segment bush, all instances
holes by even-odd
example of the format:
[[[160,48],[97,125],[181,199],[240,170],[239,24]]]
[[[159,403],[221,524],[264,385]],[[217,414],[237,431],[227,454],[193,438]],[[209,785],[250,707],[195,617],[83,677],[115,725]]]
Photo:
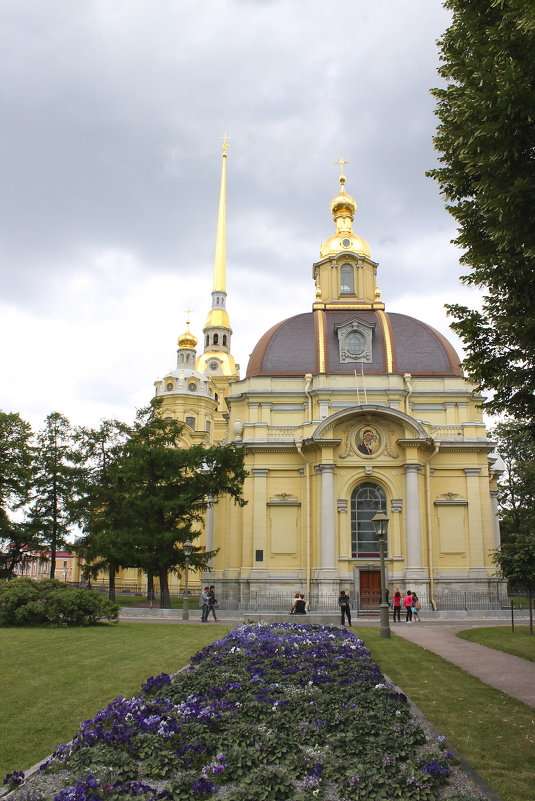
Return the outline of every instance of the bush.
[[[54,579],[35,581],[24,578],[18,578],[0,583],[0,626],[63,625],[93,625],[102,619],[118,621],[119,606],[94,592],[75,588]]]

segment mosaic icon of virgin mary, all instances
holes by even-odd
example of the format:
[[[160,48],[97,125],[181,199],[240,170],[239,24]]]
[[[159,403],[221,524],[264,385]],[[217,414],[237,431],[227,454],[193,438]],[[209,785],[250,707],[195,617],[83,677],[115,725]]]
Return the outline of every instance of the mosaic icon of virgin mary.
[[[367,456],[373,456],[378,452],[381,446],[381,434],[374,426],[366,425],[357,430],[355,441],[356,439],[357,451],[361,454]]]

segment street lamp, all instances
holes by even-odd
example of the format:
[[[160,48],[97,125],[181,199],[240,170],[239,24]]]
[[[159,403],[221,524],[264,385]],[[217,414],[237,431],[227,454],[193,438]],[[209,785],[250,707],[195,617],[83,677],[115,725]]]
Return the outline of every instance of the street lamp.
[[[387,535],[389,519],[383,512],[378,512],[372,519],[379,545],[380,552],[381,590],[380,617],[380,636],[383,638],[390,638],[389,615],[389,608],[386,599],[385,574],[385,546]]]
[[[182,546],[185,556],[185,582],[183,602],[182,620],[189,620],[189,606],[188,583],[189,558],[193,550],[193,545],[189,539]]]

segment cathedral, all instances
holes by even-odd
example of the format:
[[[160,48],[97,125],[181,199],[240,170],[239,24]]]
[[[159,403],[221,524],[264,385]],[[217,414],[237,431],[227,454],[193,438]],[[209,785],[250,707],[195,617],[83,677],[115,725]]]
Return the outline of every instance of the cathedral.
[[[365,239],[355,232],[356,201],[346,190],[346,175],[340,174],[338,192],[329,204],[335,231],[321,244],[318,261],[312,265],[311,308],[283,321],[276,321],[254,346],[243,379],[232,355],[232,331],[227,310],[225,244],[227,147],[224,143],[213,286],[201,345],[189,328],[178,338],[177,367],[155,383],[155,395],[162,399],[162,414],[184,423],[182,446],[236,442],[245,447],[248,476],[244,486],[245,508],[224,497],[212,497],[199,543],[216,552],[206,577],[217,584],[219,595],[246,604],[252,599],[303,593],[313,602],[336,595],[343,587],[365,607],[377,604],[380,584],[379,548],[371,518],[382,511],[389,519],[385,564],[387,587],[415,590],[424,602],[436,608],[437,600],[450,592],[489,593],[497,584],[489,551],[499,545],[495,462],[473,387],[465,380],[458,356],[449,342],[431,326],[405,314],[389,313],[376,283],[378,266]]]

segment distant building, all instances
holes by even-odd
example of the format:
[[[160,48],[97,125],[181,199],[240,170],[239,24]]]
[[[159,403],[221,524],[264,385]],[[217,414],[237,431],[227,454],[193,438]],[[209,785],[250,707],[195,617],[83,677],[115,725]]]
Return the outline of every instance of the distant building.
[[[155,383],[157,397],[163,398],[163,415],[184,422],[183,445],[237,441],[245,447],[248,476],[243,490],[248,503],[243,509],[224,498],[214,499],[201,539],[207,549],[218,548],[210,576],[222,591],[246,602],[252,596],[303,591],[310,598],[336,594],[341,587],[360,594],[363,605],[377,593],[380,581],[378,547],[371,520],[379,510],[389,515],[387,575],[390,586],[407,587],[432,600],[439,593],[463,591],[488,592],[496,583],[489,551],[498,545],[496,474],[477,397],[463,376],[458,357],[450,343],[431,326],[407,315],[387,312],[376,282],[378,264],[372,260],[369,244],[352,229],[357,203],[345,190],[346,176],[340,175],[340,188],[330,205],[335,231],[321,246],[318,261],[312,265],[312,309],[276,323],[254,347],[243,380],[231,352],[232,331],[226,307],[225,212],[227,151],[224,145],[212,303],[204,328],[200,356],[189,328],[178,339],[177,367]]]

